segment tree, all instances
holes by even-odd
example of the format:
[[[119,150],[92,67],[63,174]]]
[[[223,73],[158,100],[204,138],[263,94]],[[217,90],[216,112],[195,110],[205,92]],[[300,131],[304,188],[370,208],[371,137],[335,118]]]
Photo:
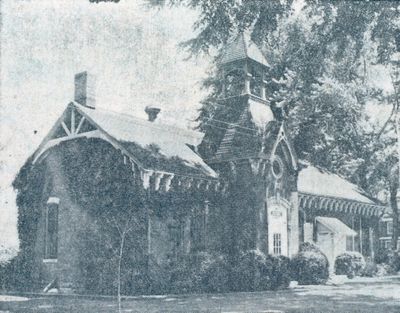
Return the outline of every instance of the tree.
[[[123,255],[125,247],[126,238],[129,233],[133,230],[139,226],[136,220],[136,215],[134,211],[130,211],[131,214],[123,214],[121,217],[116,214],[109,215],[105,217],[106,222],[111,228],[115,228],[117,230],[119,237],[118,239],[119,245],[118,249],[113,253],[117,256],[117,294],[118,308],[118,312],[121,312],[121,279],[122,267]]]
[[[298,156],[315,164],[344,175],[376,196],[384,190],[388,190],[393,213],[397,214],[396,196],[397,190],[395,175],[399,156],[387,151],[394,148],[395,141],[387,136],[393,129],[393,116],[396,111],[395,104],[387,122],[379,127],[372,124],[364,109],[371,103],[393,104],[393,94],[385,94],[381,87],[374,85],[370,69],[386,66],[395,50],[396,30],[400,21],[400,4],[395,1],[333,1],[305,0],[302,7],[299,1],[220,0],[216,1],[202,0],[149,0],[153,6],[174,5],[184,5],[199,11],[200,15],[194,26],[196,36],[183,44],[193,56],[207,52],[212,48],[221,48],[235,33],[250,29],[254,41],[262,48],[271,66],[270,73],[269,98],[271,106],[280,108],[283,112]],[[217,70],[204,84],[211,90],[199,113],[199,128],[206,132],[216,132],[215,125],[210,123],[217,108],[221,91],[221,77]]]

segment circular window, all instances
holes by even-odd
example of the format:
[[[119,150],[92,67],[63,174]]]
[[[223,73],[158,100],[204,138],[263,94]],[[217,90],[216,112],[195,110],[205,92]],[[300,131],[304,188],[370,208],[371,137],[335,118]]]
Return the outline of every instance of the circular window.
[[[272,172],[275,177],[278,178],[282,177],[283,171],[283,164],[279,157],[275,157],[272,162]]]

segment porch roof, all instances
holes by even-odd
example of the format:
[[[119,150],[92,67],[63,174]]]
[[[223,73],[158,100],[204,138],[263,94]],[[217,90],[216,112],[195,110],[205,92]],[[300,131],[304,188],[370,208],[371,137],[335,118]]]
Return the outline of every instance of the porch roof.
[[[356,236],[357,232],[352,229],[345,224],[343,222],[336,218],[328,217],[317,217],[316,219],[317,223],[319,223],[326,227],[329,230],[335,233],[339,234],[343,234],[347,236]]]
[[[308,164],[303,163],[304,168],[300,170],[298,178],[299,205],[302,210],[318,210],[356,214],[368,216],[380,216],[385,212],[386,207],[369,197],[361,188],[336,174],[315,167]]]
[[[376,204],[372,199],[367,196],[365,192],[356,185],[337,175],[310,165],[308,165],[299,172],[298,183],[298,192],[322,196],[334,197],[354,201],[370,204]]]

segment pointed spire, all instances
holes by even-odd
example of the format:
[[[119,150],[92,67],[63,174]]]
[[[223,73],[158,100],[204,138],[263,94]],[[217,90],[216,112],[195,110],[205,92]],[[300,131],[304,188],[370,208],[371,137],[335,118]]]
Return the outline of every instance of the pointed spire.
[[[240,32],[234,39],[227,43],[227,44],[223,50],[221,57],[220,63],[224,64],[227,63],[248,58],[253,60],[265,66],[269,66],[268,62],[261,51],[256,44],[252,41],[249,32]]]

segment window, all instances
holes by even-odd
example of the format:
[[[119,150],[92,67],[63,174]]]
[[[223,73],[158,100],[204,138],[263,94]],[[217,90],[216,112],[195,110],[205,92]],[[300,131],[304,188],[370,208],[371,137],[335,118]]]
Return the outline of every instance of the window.
[[[58,219],[59,199],[51,197],[47,203],[46,211],[45,232],[45,259],[57,259],[58,247]]]
[[[177,260],[183,251],[184,231],[184,225],[183,221],[179,220],[175,221],[169,225],[169,232],[172,244],[172,258],[176,260]]]
[[[251,94],[261,97],[262,96],[261,92],[262,88],[262,71],[254,65],[250,66],[251,81],[250,82],[250,90]]]
[[[389,240],[381,239],[380,244],[381,244],[381,248],[386,249],[390,249],[391,247],[391,240]]]
[[[393,233],[393,221],[388,221],[387,224],[387,235],[392,235]]]
[[[283,174],[283,164],[281,160],[278,156],[275,156],[272,162],[272,168],[271,166],[272,172],[275,178],[281,178]]]
[[[225,76],[225,91],[226,97],[229,97],[238,95],[242,94],[242,93],[244,89],[244,80],[245,82],[243,70],[235,69],[231,71]]]
[[[206,204],[206,207],[195,208],[191,221],[190,233],[191,237],[191,244],[193,251],[204,251],[206,248],[206,240],[207,218],[208,208]]]
[[[273,236],[273,253],[276,255],[280,255],[281,253],[281,234],[279,233],[274,233]]]

